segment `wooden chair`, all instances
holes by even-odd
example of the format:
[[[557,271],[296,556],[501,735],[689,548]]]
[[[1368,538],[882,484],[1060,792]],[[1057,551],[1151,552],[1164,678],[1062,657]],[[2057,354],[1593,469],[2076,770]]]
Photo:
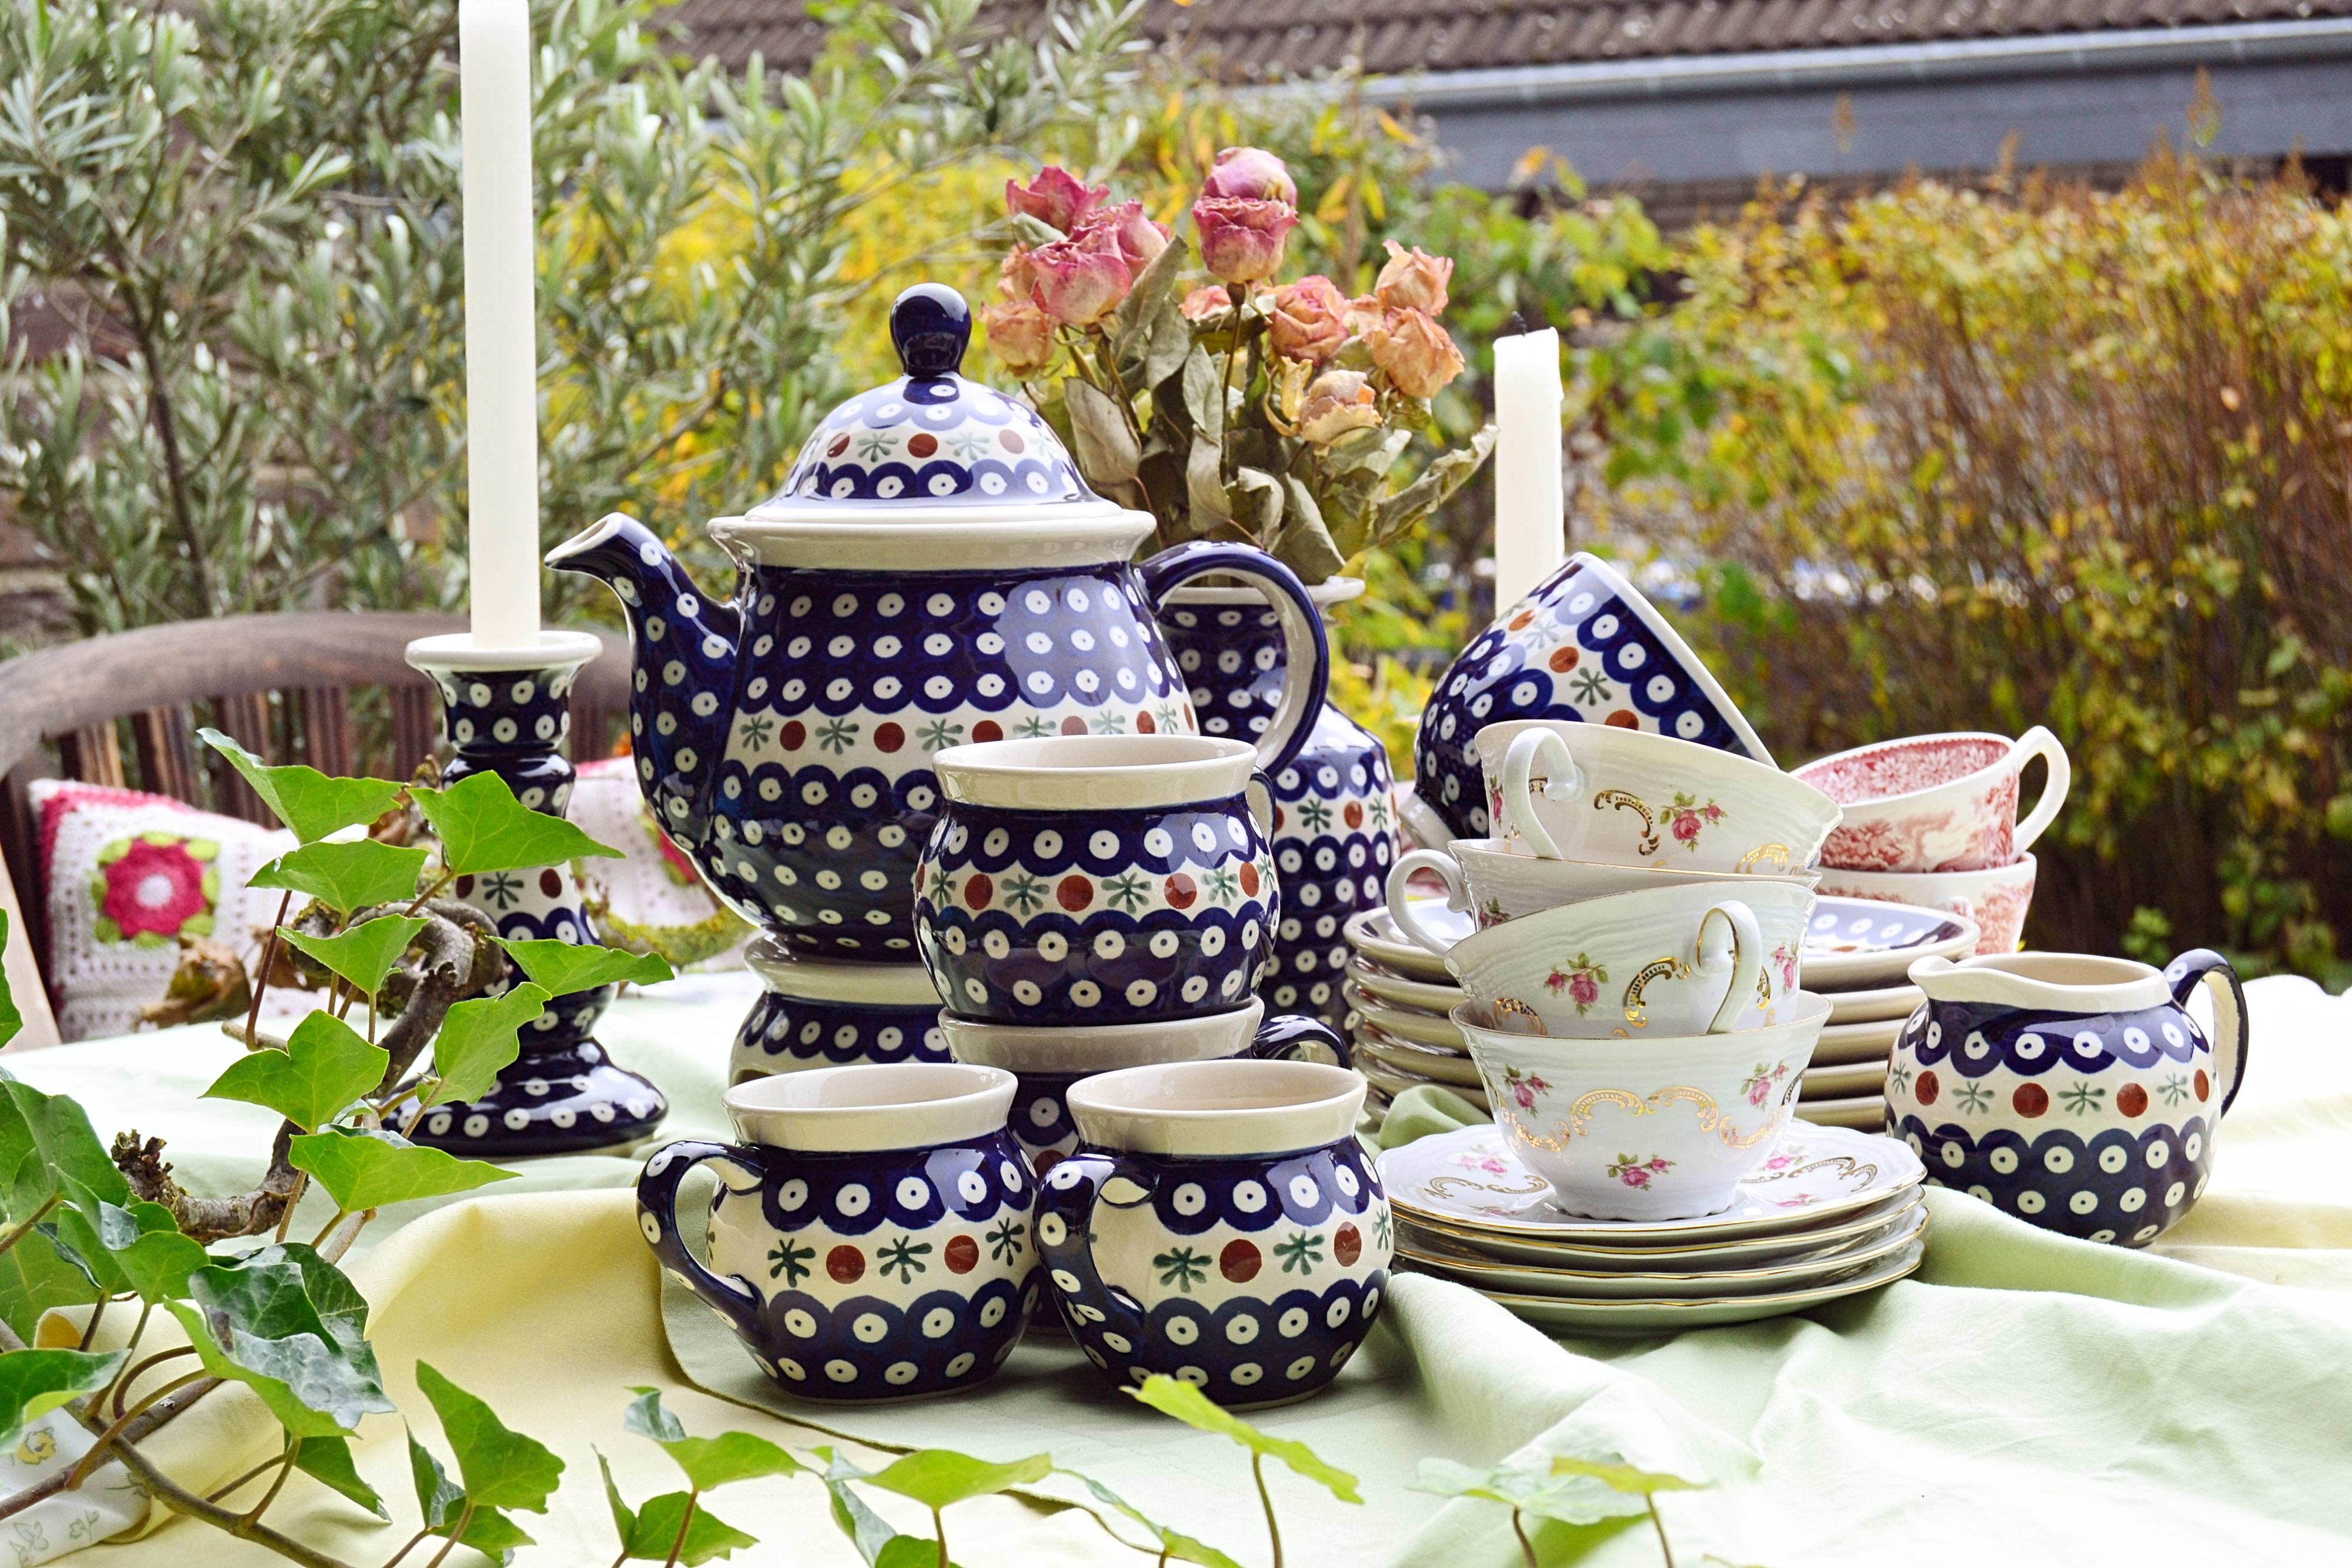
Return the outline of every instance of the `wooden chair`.
[[[439,737],[438,697],[428,678],[406,665],[402,652],[415,637],[465,630],[462,618],[394,612],[310,612],[238,616],[151,627],[54,647],[0,663],[0,851],[21,907],[8,945],[12,985],[26,1012],[28,1046],[43,1022],[55,1040],[44,990],[17,983],[26,957],[47,964],[46,892],[39,884],[37,821],[29,803],[29,782],[45,776],[142,789],[259,823],[275,820],[241,777],[194,737],[199,727],[215,727],[273,763],[301,762],[333,775],[362,772],[405,779],[431,753]],[[630,650],[617,634],[598,631],[607,652],[583,669],[573,692],[572,754],[583,760],[605,755],[626,712],[631,668]]]

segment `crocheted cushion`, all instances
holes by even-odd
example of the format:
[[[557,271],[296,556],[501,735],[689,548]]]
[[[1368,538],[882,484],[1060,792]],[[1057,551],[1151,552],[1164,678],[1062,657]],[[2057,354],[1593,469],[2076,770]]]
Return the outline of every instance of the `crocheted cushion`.
[[[625,859],[584,858],[574,864],[604,943],[635,950],[659,952],[676,967],[740,967],[751,927],[712,897],[688,857],[663,833],[644,803],[633,762],[625,756],[580,765],[568,814],[572,822],[597,841],[624,852]]]
[[[180,957],[179,937],[206,937],[237,950],[253,963],[279,894],[273,890],[248,890],[247,881],[260,865],[296,845],[290,833],[204,811],[162,796],[45,779],[29,786],[39,825],[38,863],[49,928],[49,982],[63,1040],[127,1033],[138,1026],[142,1006],[162,1000]]]

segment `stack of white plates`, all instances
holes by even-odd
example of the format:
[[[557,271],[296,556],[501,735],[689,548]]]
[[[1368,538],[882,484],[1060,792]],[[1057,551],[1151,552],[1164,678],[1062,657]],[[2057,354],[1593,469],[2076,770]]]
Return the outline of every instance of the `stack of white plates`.
[[[1518,1162],[1498,1129],[1484,1125],[1427,1137],[1381,1155],[1378,1167],[1396,1220],[1397,1264],[1459,1281],[1538,1327],[1563,1333],[1649,1334],[1779,1316],[1876,1288],[1914,1271],[1922,1259],[1927,1214],[1918,1194],[1925,1169],[1907,1147],[1893,1138],[1798,1121],[1790,1123],[1771,1156],[1743,1184],[1736,1203],[1718,1215],[1664,1221],[1601,1220],[1572,1215],[1558,1205],[1548,1184]]]
[[[1802,1116],[1818,1124],[1874,1130],[1884,1123],[1883,1085],[1892,1043],[1922,997],[1905,977],[1911,962],[1932,955],[1957,958],[1973,950],[1979,936],[1973,922],[1944,912],[1847,898],[1818,898],[1801,958],[1801,986],[1829,998],[1833,1008],[1801,1089]],[[1344,935],[1352,950],[1345,984],[1356,1064],[1379,1095],[1388,1098],[1419,1084],[1433,1082],[1486,1107],[1487,1102],[1460,1032],[1447,1016],[1465,998],[1440,957],[1402,936],[1384,908],[1360,913],[1348,923]],[[1414,900],[1413,915],[1432,933],[1456,941],[1475,929],[1471,918],[1434,897]]]

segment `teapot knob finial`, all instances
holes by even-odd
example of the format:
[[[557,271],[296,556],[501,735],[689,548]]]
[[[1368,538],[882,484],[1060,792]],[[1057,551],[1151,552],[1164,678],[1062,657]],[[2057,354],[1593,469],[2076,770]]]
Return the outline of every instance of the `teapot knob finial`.
[[[967,301],[953,288],[940,283],[920,283],[908,287],[897,298],[890,314],[890,331],[904,373],[912,378],[936,378],[955,374],[969,345],[972,319]]]

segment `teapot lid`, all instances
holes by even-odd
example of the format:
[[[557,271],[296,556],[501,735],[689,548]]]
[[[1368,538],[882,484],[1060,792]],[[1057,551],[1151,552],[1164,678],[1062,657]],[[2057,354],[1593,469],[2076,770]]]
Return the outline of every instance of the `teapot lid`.
[[[806,440],[778,494],[751,513],[753,519],[784,511],[803,519],[818,515],[885,520],[893,507],[983,510],[1075,504],[1101,508],[1106,503],[1086,486],[1063,443],[1040,416],[1024,403],[957,373],[971,332],[971,312],[961,294],[943,285],[925,282],[907,288],[893,304],[889,327],[904,375],[847,400],[834,409]]]

